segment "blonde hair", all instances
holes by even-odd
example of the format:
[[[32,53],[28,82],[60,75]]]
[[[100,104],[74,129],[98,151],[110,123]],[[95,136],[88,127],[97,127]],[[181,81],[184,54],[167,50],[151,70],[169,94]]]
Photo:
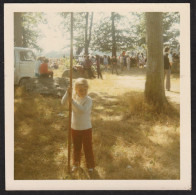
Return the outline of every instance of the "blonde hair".
[[[75,80],[74,86],[73,90],[74,88],[73,93],[73,98],[75,99],[77,94],[76,93],[76,88],[81,87],[79,86],[86,87],[88,89],[89,88],[88,81],[85,79],[83,78],[79,78]]]

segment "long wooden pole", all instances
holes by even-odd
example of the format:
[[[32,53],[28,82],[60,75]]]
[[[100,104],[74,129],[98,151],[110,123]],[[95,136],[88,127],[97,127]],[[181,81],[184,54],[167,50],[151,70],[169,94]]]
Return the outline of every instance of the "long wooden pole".
[[[70,48],[70,87],[71,91],[70,89],[69,102],[69,124],[68,139],[68,172],[70,172],[70,165],[71,149],[71,124],[72,108],[72,75],[73,59],[73,12],[71,12],[71,33],[70,31],[71,35]]]

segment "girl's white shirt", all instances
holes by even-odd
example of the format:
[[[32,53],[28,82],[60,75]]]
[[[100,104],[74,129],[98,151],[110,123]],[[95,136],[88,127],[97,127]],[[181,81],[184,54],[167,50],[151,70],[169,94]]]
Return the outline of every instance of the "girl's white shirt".
[[[88,95],[82,98],[76,95],[76,98],[72,100],[72,119],[71,128],[75,130],[84,130],[92,128],[91,119],[92,100]],[[61,101],[61,104],[67,104],[67,106],[69,102],[68,97],[68,93],[66,92]]]

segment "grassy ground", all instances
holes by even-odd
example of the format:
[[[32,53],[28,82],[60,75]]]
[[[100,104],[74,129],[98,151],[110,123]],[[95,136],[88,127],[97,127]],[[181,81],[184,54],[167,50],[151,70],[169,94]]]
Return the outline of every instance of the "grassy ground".
[[[170,106],[166,107],[161,113],[157,113],[153,107],[146,104],[143,97],[143,92],[145,81],[145,70],[133,69],[129,73],[123,72],[118,76],[105,73],[103,80],[94,79],[89,81],[90,87],[89,94],[93,99],[92,121],[93,127],[93,137],[94,151],[97,171],[95,179],[180,179],[180,132],[179,99],[179,78],[174,75],[172,78],[172,91],[165,93],[170,102]],[[73,177],[67,173],[67,143],[68,121],[68,112],[66,108],[61,106],[59,98],[48,96],[43,96],[36,94],[29,94],[19,87],[15,87],[15,152],[14,175],[15,179],[33,179],[37,180],[50,179],[88,179],[87,175],[82,173]],[[82,156],[82,166],[85,170],[84,156]],[[57,72],[54,74],[58,75],[61,73]]]

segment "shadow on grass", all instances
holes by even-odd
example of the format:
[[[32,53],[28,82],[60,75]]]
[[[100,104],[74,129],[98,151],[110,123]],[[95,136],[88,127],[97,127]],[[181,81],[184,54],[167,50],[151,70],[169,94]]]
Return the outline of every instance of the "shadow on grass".
[[[68,123],[66,119],[61,119],[56,115],[63,110],[60,107],[60,102],[53,102],[51,97],[47,98],[33,94],[29,95],[21,91],[19,96],[15,92],[15,111],[14,118],[15,116],[14,131],[14,179],[24,179],[28,180],[35,179],[61,179],[64,171],[66,167],[66,155],[64,148],[66,148],[66,138],[67,130],[66,125],[60,122]]]
[[[98,169],[100,169],[102,173],[102,178],[107,179],[179,179],[180,175],[179,171],[180,169],[180,150],[179,135],[176,130],[179,126],[179,111],[169,104],[166,109],[161,112],[163,113],[157,113],[152,109],[141,108],[136,106],[134,110],[136,113],[130,112],[127,102],[121,102],[125,97],[131,95],[130,92],[119,97],[111,96],[107,96],[111,101],[94,95],[94,102],[99,109],[94,108],[93,117],[94,134],[95,156],[97,159]],[[168,123],[174,127],[168,129],[167,123]],[[132,99],[133,100],[132,104],[137,104],[136,100]],[[119,105],[124,108],[119,110]],[[156,127],[157,122],[161,124]],[[134,93],[136,96],[141,93]],[[163,140],[169,140],[168,142]]]
[[[139,97],[140,93],[133,93],[122,94],[122,96],[113,96],[106,94],[101,94],[91,93],[89,94],[93,99],[94,104],[92,112],[93,135],[94,151],[97,166],[95,175],[93,179],[179,179],[180,162],[179,121],[179,115],[178,111],[171,113],[171,109],[168,113],[160,114],[154,113],[153,110],[145,109],[139,106],[142,102],[137,102],[133,99],[126,99],[127,97],[134,96]],[[60,98],[47,97],[24,93],[25,92],[15,91],[15,132],[14,136],[15,140],[14,147],[15,154],[14,159],[14,177],[16,180],[21,179],[27,180],[54,179],[89,179],[86,175],[78,176],[74,178],[67,174],[67,148],[68,114],[64,107],[60,106]],[[82,166],[85,166],[84,159],[82,156]],[[134,108],[130,107],[130,103],[136,105]]]

